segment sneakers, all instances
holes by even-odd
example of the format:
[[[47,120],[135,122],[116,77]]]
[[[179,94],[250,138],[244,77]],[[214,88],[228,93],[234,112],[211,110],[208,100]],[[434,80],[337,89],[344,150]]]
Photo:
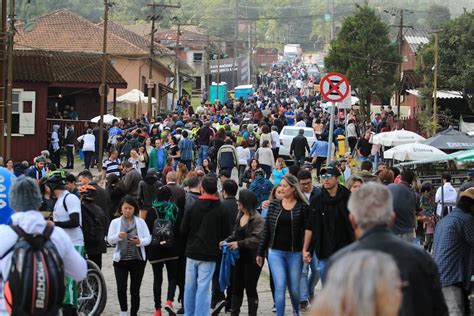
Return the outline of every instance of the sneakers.
[[[226,301],[225,300],[221,300],[217,302],[215,306],[211,311],[211,315],[213,316],[217,316],[220,312],[225,306],[226,305]]]
[[[182,307],[177,310],[177,315],[183,315],[184,313],[184,307]]]
[[[155,310],[155,311],[153,316],[162,316],[161,309],[159,309]]]
[[[303,301],[299,303],[300,311],[304,312],[308,311],[308,305],[309,305],[308,301]]]
[[[121,311],[119,315],[120,316],[128,316],[128,312],[126,311]]]
[[[277,306],[273,305],[272,310],[273,313],[276,313],[276,307]]]
[[[173,307],[173,301],[169,300],[167,301],[166,301],[165,305],[165,309],[168,313],[170,315],[175,316],[176,314],[176,313]],[[159,315],[161,316],[161,314]]]

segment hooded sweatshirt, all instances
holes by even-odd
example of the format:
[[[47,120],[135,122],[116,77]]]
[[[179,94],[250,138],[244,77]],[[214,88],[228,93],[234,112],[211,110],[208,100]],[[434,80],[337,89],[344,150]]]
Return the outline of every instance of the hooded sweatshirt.
[[[138,197],[137,197],[140,209],[150,209],[152,205],[153,201],[156,197],[156,192],[163,184],[159,181],[157,176],[147,174],[140,182],[138,188]]]
[[[191,208],[185,214],[181,226],[181,231],[182,237],[186,239],[186,247],[185,254],[188,258],[201,261],[217,261],[220,251],[218,243],[226,238],[226,234],[230,229],[225,210],[220,201],[217,197],[209,195],[201,195]]]

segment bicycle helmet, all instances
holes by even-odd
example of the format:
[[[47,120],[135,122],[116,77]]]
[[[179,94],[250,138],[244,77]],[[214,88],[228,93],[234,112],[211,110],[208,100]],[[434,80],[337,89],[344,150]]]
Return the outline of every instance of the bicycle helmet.
[[[79,191],[82,199],[89,201],[94,201],[96,197],[96,189],[93,185],[89,185],[88,183],[88,185],[84,185],[80,186]]]
[[[47,175],[46,178],[45,184],[53,191],[59,189],[64,189],[65,187],[65,172],[60,170],[61,171],[54,171]]]

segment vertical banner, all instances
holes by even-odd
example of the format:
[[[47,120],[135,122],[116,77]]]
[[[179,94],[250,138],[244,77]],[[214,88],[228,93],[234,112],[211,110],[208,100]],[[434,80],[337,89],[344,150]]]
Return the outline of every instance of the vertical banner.
[[[16,176],[5,168],[0,166],[0,224],[9,224],[11,215],[13,214],[13,210],[10,205],[9,198],[9,191],[11,186],[16,178]]]

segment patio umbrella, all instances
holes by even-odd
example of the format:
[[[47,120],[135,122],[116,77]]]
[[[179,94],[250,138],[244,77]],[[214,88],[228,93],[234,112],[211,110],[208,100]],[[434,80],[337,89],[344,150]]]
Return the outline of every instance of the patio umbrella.
[[[437,134],[423,142],[423,143],[437,148],[443,150],[458,150],[469,149],[474,148],[474,137],[467,134],[463,132],[457,131],[451,127]]]
[[[412,143],[420,142],[425,140],[425,138],[413,132],[401,129],[403,130],[397,130],[389,132],[385,132],[374,135],[371,142],[374,144],[378,144],[389,147]]]
[[[103,116],[104,120],[103,122],[106,124],[110,124],[114,121],[112,120],[120,120],[120,118],[114,116],[109,114],[107,114]],[[98,123],[100,119],[100,116],[97,116],[93,118],[92,117],[91,122],[96,123]]]
[[[121,96],[117,97],[117,101],[119,102],[134,103],[141,103],[139,102],[147,103],[149,98],[145,96],[143,92],[137,89],[133,89]],[[157,103],[157,100],[154,98],[152,98],[152,103]]]
[[[434,147],[420,143],[412,143],[408,144],[405,144],[394,147],[384,152],[384,159],[392,159],[401,161],[414,160],[419,160],[437,157],[444,157],[449,155]]]

